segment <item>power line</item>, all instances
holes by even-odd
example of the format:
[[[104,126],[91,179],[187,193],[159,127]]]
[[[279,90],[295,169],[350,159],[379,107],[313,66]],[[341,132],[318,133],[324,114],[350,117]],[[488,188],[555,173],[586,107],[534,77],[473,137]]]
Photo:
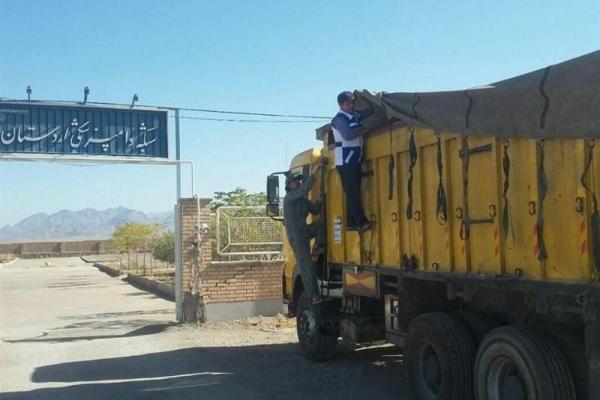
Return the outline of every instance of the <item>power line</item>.
[[[284,114],[260,112],[235,111],[229,110],[210,109],[186,107],[160,106],[152,105],[136,104],[136,107],[146,107],[167,109],[171,110],[176,109],[183,111],[207,113],[229,114],[234,115],[245,115],[269,117],[298,118],[302,118],[318,120],[331,120],[331,117],[308,115],[288,114]],[[110,102],[88,102],[85,104],[98,105],[104,105],[126,107],[130,108],[131,104],[127,104]],[[65,103],[72,104],[77,102],[66,101],[62,100],[33,100],[32,102],[38,103],[39,102],[46,101],[56,103]],[[0,97],[0,100],[5,101],[17,101],[22,102],[26,100],[15,99],[3,97]],[[241,122],[251,122],[249,120]]]
[[[189,108],[179,108],[180,110],[185,111],[212,113],[230,114],[239,115],[247,115],[260,116],[275,117],[298,118],[304,118],[317,119],[330,120],[330,117],[318,116],[306,115],[284,114],[266,113],[250,112],[238,111],[216,110],[207,109]]]
[[[248,119],[237,119],[215,118],[200,117],[186,116],[180,116],[181,119],[186,119],[207,121],[226,122],[249,123],[313,123],[320,122],[316,120],[270,120]]]

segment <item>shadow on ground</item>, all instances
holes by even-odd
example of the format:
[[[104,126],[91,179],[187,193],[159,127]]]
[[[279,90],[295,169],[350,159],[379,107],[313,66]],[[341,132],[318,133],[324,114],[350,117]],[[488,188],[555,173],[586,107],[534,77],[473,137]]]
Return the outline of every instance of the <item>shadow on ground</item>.
[[[61,316],[57,319],[66,320],[94,320],[110,318],[119,318],[132,316],[149,315],[156,315],[169,313],[173,313],[175,309],[168,308],[163,309],[151,310],[139,310],[119,312],[111,312],[103,313],[87,314],[75,315]]]
[[[100,339],[122,338],[147,335],[159,333],[175,323],[169,322],[162,322],[151,319],[152,316],[172,313],[173,311],[169,309],[146,311],[142,310],[122,312],[104,313],[57,317],[61,320],[72,321],[66,325],[52,328],[38,336],[20,339],[2,339],[3,342],[10,343],[58,343]],[[112,334],[107,333],[116,330],[127,330],[127,332]],[[82,335],[81,332],[93,332],[96,334],[90,335]],[[107,334],[100,334],[103,332]]]
[[[136,323],[143,326],[128,332],[120,334],[69,336],[64,336],[60,337],[50,336],[47,331],[38,337],[21,339],[4,339],[1,341],[8,343],[61,343],[88,340],[123,338],[148,335],[160,333],[170,326],[175,325],[171,323],[161,324],[142,324],[148,322],[144,320],[142,321],[137,321],[115,322],[114,327],[124,326],[130,323]]]
[[[297,343],[238,347],[188,348],[178,350],[127,357],[102,359],[48,365],[35,369],[31,378],[33,382],[41,384],[69,384],[62,387],[45,388],[22,392],[0,393],[0,399],[12,400],[21,399],[63,399],[67,400],[104,399],[242,399],[247,400],[270,399],[396,399],[409,399],[405,388],[401,352],[394,347],[374,348],[339,352],[335,360],[317,364],[306,361],[299,352]]]

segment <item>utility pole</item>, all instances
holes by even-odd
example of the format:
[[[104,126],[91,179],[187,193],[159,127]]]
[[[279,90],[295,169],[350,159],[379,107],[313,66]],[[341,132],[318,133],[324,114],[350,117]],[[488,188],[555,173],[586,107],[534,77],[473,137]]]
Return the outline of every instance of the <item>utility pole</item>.
[[[181,247],[182,243],[181,224],[181,208],[180,204],[181,194],[181,164],[177,162],[176,168],[177,190],[177,196],[175,208],[175,265],[175,280],[174,284],[175,288],[176,312],[176,318],[178,322],[183,322],[184,318],[183,303],[183,275]],[[175,110],[175,150],[176,161],[181,160],[180,147],[180,111],[177,107]]]

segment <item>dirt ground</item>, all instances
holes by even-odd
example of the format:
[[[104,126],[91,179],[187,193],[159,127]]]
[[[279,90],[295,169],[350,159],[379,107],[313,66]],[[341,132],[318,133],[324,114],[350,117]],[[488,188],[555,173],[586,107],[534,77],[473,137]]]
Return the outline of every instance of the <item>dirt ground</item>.
[[[134,288],[117,278],[111,278],[78,259],[20,260],[0,269],[0,399],[257,399],[410,399],[405,383],[401,351],[387,344],[360,348],[340,347],[334,361],[316,364],[304,360],[298,348],[294,321],[283,316],[257,317],[236,321],[188,325],[173,324],[174,305],[170,302]]]

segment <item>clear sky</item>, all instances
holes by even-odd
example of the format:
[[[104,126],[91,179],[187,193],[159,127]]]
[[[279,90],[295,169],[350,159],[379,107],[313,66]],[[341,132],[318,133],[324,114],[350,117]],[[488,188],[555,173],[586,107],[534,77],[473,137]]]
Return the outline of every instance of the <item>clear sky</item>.
[[[62,1],[0,0],[0,97],[24,98],[27,85],[33,86],[33,99],[82,100],[83,86],[90,86],[90,100],[128,103],[136,92],[141,103],[206,108],[334,116],[337,93],[343,90],[426,91],[463,88],[488,83],[549,65],[598,49],[600,34],[600,1],[576,1],[256,1],[86,1]],[[0,163],[0,225],[13,224],[32,213],[124,206],[145,211],[171,210],[175,201],[175,169],[163,166],[78,166],[37,163],[5,163]],[[292,155],[316,144],[313,131],[320,123],[273,124],[208,122],[186,120],[182,122],[182,158],[196,161],[198,193],[203,196],[241,186],[253,192],[264,191],[266,174],[284,168]],[[189,195],[189,184],[186,178],[184,195]]]

